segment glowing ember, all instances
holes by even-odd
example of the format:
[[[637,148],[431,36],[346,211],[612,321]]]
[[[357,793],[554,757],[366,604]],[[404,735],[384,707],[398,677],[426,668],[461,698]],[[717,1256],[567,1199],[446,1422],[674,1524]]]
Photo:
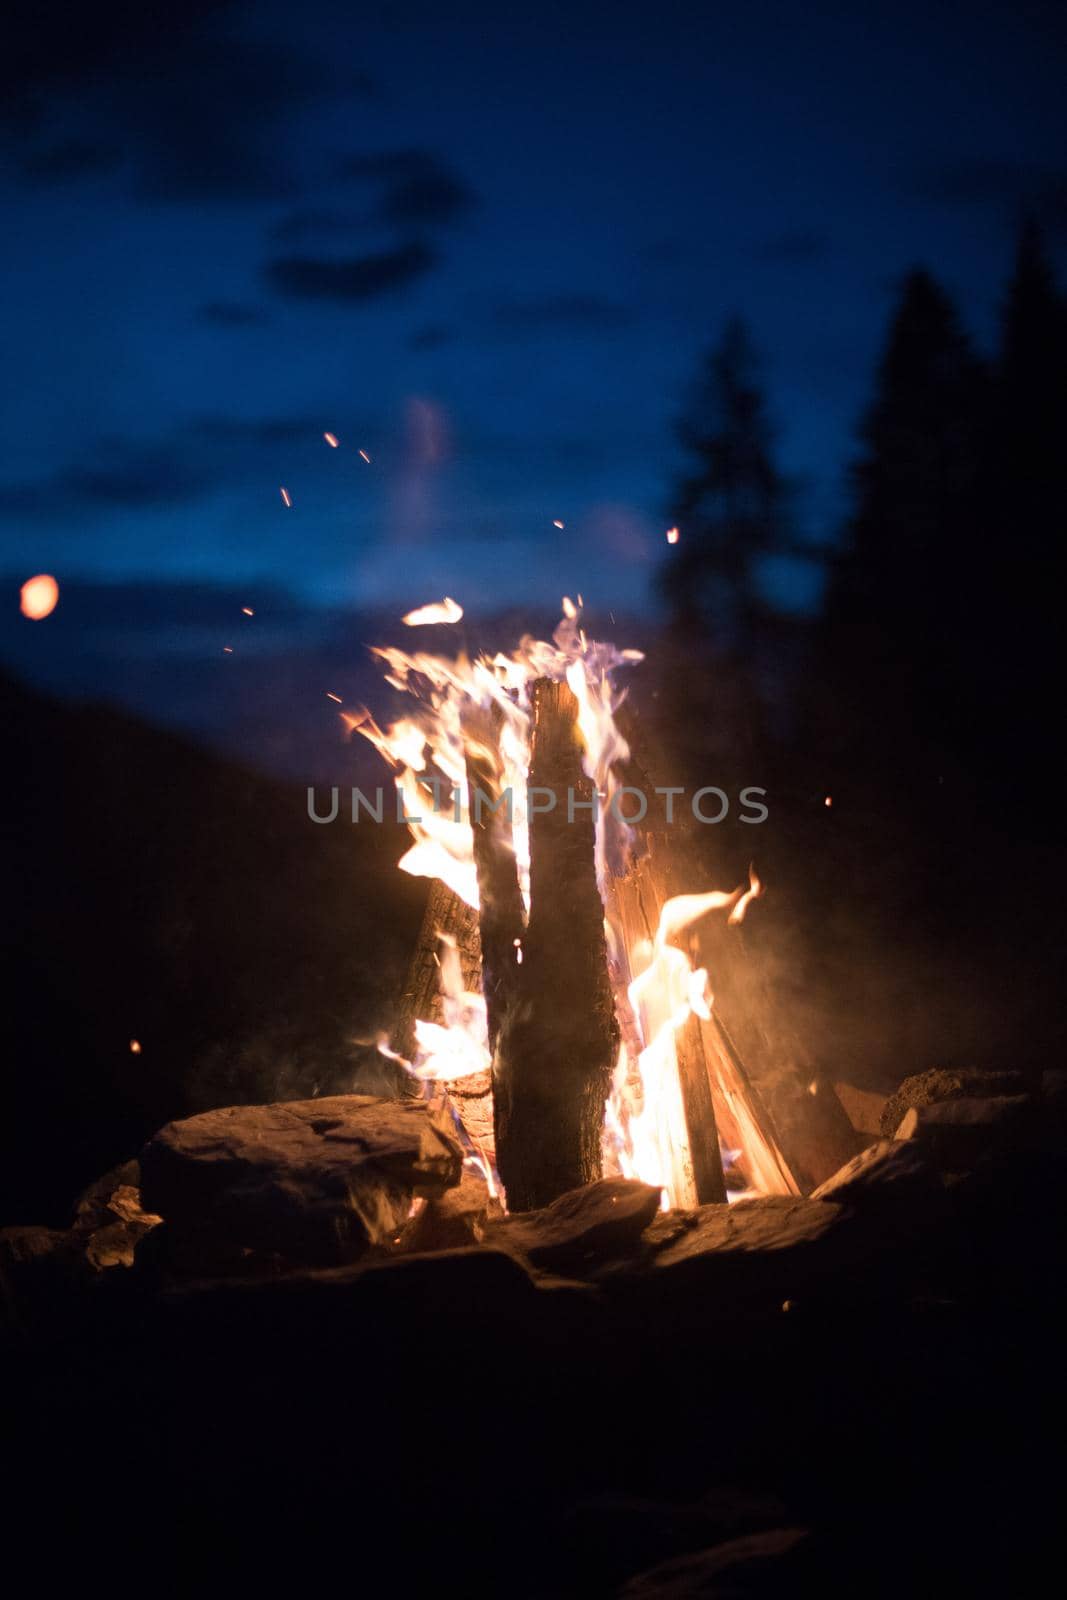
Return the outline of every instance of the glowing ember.
[[[284,504],[287,508],[291,507],[293,503],[289,490],[283,486],[280,489],[280,496]]]
[[[325,432],[323,436],[325,441],[330,447],[335,449],[339,447],[339,439],[331,432]]]
[[[451,598],[446,597],[440,602],[427,605],[412,611],[403,616],[402,620],[405,625],[411,627],[442,623],[452,624],[461,620],[464,614],[462,607]]]
[[[565,526],[564,522],[556,518],[553,522],[553,526],[558,529],[563,530]]]
[[[233,653],[233,646],[223,646],[223,653]]]
[[[23,615],[32,620],[44,620],[54,611],[59,599],[59,587],[55,578],[48,574],[39,574],[27,580],[22,584],[20,592],[20,609]]]
[[[666,531],[666,540],[669,545],[674,545],[678,544],[680,537],[680,532],[678,526],[673,526]]]
[[[245,606],[247,607],[242,607],[242,613],[246,616],[251,617],[255,614],[252,608]]]
[[[131,1054],[138,1055],[142,1053],[142,1047],[140,1041],[136,1039],[131,1039],[129,1042],[129,1050]]]
[[[360,456],[367,464],[371,464],[371,457],[367,451],[361,448],[358,452]]]
[[[332,692],[326,692],[326,697],[339,704],[343,704],[342,697]]]
[[[824,805],[828,808],[832,807],[833,803],[832,796],[827,795],[824,800]]]

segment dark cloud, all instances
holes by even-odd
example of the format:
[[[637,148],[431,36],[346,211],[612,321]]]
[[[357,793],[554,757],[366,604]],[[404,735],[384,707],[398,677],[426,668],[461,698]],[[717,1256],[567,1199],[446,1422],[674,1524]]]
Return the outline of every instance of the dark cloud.
[[[207,491],[212,481],[201,465],[168,448],[148,448],[114,445],[91,463],[76,463],[51,476],[32,482],[5,484],[0,489],[0,515],[45,523],[58,522],[96,511],[148,509],[193,500]]]
[[[81,138],[71,138],[28,151],[20,163],[22,176],[30,182],[44,185],[65,182],[108,173],[117,169],[122,163],[122,156],[113,146]]]
[[[299,193],[302,175],[290,155],[296,145],[282,136],[293,119],[329,96],[365,95],[373,87],[365,74],[295,46],[284,34],[272,34],[270,18],[217,0],[201,0],[178,7],[127,4],[117,0],[80,8],[47,0],[36,6],[18,2],[14,52],[5,50],[2,72],[16,84],[26,112],[19,121],[24,148],[17,160],[28,176],[54,182],[51,164],[63,146],[110,147],[126,151],[137,194],[150,199],[177,202],[279,199]],[[71,167],[63,177],[86,176],[90,167],[77,174]]]
[[[1000,158],[968,158],[914,173],[905,185],[908,193],[935,205],[995,209],[1015,220],[1025,212],[1048,229],[1059,232],[1067,229],[1067,170]]]
[[[375,212],[377,220],[398,227],[447,225],[459,220],[477,204],[477,197],[469,185],[428,150],[408,149],[372,153],[347,157],[338,165],[338,175],[346,179],[379,185],[381,190]]]
[[[198,308],[197,317],[201,322],[218,327],[233,328],[257,327],[266,325],[270,320],[269,313],[260,307],[231,301],[219,300],[205,303]]]
[[[784,230],[768,237],[757,245],[755,253],[758,259],[770,264],[797,265],[824,259],[829,254],[829,237],[824,231],[816,228],[799,227]]]
[[[268,281],[278,292],[296,298],[352,303],[361,303],[404,288],[421,278],[436,265],[438,258],[435,251],[420,241],[411,241],[392,249],[347,259],[327,259],[305,256],[280,257],[268,262],[265,270]]]
[[[164,49],[174,50],[206,20],[233,8],[232,0],[186,0],[179,6],[124,0],[98,0],[91,6],[72,6],[68,0],[10,0],[5,12],[4,49],[0,57],[0,86],[22,89],[63,85],[80,86],[109,73],[133,70]]]
[[[106,511],[154,509],[201,499],[217,491],[252,484],[275,485],[280,457],[291,460],[295,449],[319,450],[322,432],[319,419],[299,416],[240,419],[224,415],[203,415],[186,420],[158,439],[147,442],[116,438],[100,439],[86,455],[43,479],[0,484],[0,518],[53,523]]]
[[[568,331],[613,331],[631,325],[636,315],[630,308],[597,294],[575,292],[501,301],[493,310],[493,319],[498,328],[517,332]]]

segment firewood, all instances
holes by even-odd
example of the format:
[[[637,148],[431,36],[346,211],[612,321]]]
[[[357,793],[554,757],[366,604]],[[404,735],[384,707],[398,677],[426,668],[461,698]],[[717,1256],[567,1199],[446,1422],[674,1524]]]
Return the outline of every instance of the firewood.
[[[676,1036],[679,1078],[689,1135],[689,1150],[676,1153],[676,1186],[689,1205],[725,1199],[718,1136],[729,1146],[743,1150],[742,1162],[750,1185],[767,1194],[799,1195],[803,1187],[793,1161],[788,1157],[779,1130],[719,1011],[719,965],[711,964],[711,978],[717,996],[711,1021],[692,1017]],[[653,942],[663,902],[692,882],[691,868],[680,869],[665,835],[640,830],[638,851],[628,873],[615,883],[608,914],[617,919],[626,948],[632,952],[642,940]],[[813,1118],[816,1109],[803,1106],[806,1115]],[[849,1146],[841,1159],[847,1159],[855,1146]]]
[[[533,687],[533,725],[530,780],[531,911],[512,1005],[500,1030],[495,1064],[494,1091],[497,1161],[511,1211],[536,1209],[601,1175],[601,1128],[619,1036],[607,966],[603,908],[597,886],[594,855],[596,794],[582,768],[577,699],[566,684],[539,678]]]
[[[439,946],[442,934],[455,940],[460,958],[464,987],[474,993],[479,989],[481,968],[478,914],[439,879],[432,879],[424,918],[395,1016],[391,1037],[392,1048],[409,1060],[413,1057],[415,1045],[414,1026],[415,1020],[440,1021]]]
[[[500,716],[495,705],[491,713],[475,707],[464,715],[464,728],[470,816],[479,892],[479,921],[482,991],[486,1000],[489,1047],[494,1050],[502,1019],[511,1006],[521,963],[521,947],[526,921],[519,881],[508,799],[501,785],[501,766],[499,750]]]

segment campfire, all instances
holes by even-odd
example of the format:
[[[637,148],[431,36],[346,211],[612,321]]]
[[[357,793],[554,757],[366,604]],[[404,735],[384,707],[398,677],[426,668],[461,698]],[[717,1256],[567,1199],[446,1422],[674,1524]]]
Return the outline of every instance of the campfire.
[[[716,1005],[711,976],[698,959],[695,930],[709,917],[736,931],[764,888],[753,866],[746,883],[729,889],[681,886],[672,841],[676,788],[652,788],[616,718],[627,694],[623,680],[642,654],[588,637],[579,604],[567,599],[551,642],[524,637],[512,654],[452,655],[379,648],[388,683],[411,698],[411,712],[383,728],[366,710],[343,714],[347,727],[371,741],[392,768],[400,814],[414,840],[399,867],[433,881],[395,1032],[379,1048],[404,1064],[427,1098],[453,1115],[470,1164],[513,1211],[534,1209],[604,1175],[638,1179],[660,1190],[664,1210],[761,1195],[799,1195],[805,1166],[790,1155]],[[406,625],[460,624],[463,609],[450,599],[406,615]],[[828,1172],[848,1155],[847,1131]]]

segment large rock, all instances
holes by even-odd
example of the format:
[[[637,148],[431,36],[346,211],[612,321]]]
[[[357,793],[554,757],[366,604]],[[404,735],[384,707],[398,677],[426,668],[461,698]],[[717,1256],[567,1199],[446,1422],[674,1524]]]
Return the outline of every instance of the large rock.
[[[1027,1085],[1021,1074],[1014,1072],[987,1072],[965,1069],[932,1069],[905,1078],[895,1092],[886,1102],[881,1115],[880,1130],[886,1138],[893,1138],[900,1123],[908,1110],[963,1097],[1009,1096],[1025,1092]]]
[[[690,1213],[669,1213],[655,1222],[646,1237],[651,1256],[644,1274],[632,1271],[610,1276],[610,1286],[618,1292],[646,1297],[651,1289],[655,1300],[682,1306],[685,1320],[729,1316],[743,1306],[756,1310],[778,1310],[814,1288],[864,1263],[880,1238],[880,1229],[867,1227],[850,1209],[830,1201],[795,1197],[768,1196],[724,1204],[710,1204]]]
[[[182,1261],[193,1267],[252,1252],[306,1265],[326,1265],[358,1259],[370,1246],[388,1244],[405,1224],[414,1195],[433,1197],[460,1180],[463,1153],[446,1119],[420,1103],[352,1095],[268,1105],[229,1107],[166,1125],[145,1147],[141,1156],[141,1202],[146,1211],[162,1215]]]
[[[722,1600],[736,1596],[779,1596],[789,1592],[810,1594],[821,1589],[808,1588],[804,1580],[811,1576],[814,1563],[806,1546],[808,1531],[798,1528],[781,1528],[747,1535],[719,1546],[669,1560],[629,1580],[619,1592],[619,1600]]]
[[[855,1131],[863,1134],[876,1135],[881,1132],[881,1118],[888,1098],[884,1093],[860,1088],[846,1082],[839,1081],[834,1084],[835,1092]]]
[[[1028,1095],[988,1098],[960,1098],[910,1108],[897,1129],[898,1140],[918,1141],[925,1145],[941,1169],[952,1172],[962,1172],[974,1167],[987,1156],[1020,1151],[1030,1144],[1039,1130],[1034,1104]]]
[[[863,1211],[897,1215],[924,1214],[943,1200],[943,1188],[939,1172],[926,1149],[914,1141],[879,1140],[855,1157],[812,1193],[812,1200],[829,1200]]]
[[[582,1572],[596,1575],[597,1592],[614,1593],[617,1586],[632,1575],[691,1552],[706,1551],[709,1547],[750,1534],[780,1528],[788,1518],[782,1503],[773,1497],[732,1489],[714,1489],[695,1501],[680,1503],[609,1492],[579,1503],[570,1510],[564,1520],[565,1545],[572,1560],[578,1563]]]
[[[482,1243],[488,1218],[502,1216],[502,1208],[498,1199],[490,1195],[486,1180],[479,1174],[465,1168],[459,1184],[427,1202],[405,1231],[403,1239],[403,1249],[408,1252],[429,1252],[461,1248]]]
[[[564,1194],[542,1210],[514,1214],[486,1226],[486,1242],[518,1253],[538,1267],[579,1272],[630,1252],[660,1209],[661,1189],[637,1181],[617,1177],[604,1179]]]

